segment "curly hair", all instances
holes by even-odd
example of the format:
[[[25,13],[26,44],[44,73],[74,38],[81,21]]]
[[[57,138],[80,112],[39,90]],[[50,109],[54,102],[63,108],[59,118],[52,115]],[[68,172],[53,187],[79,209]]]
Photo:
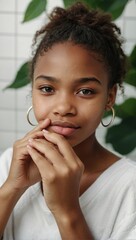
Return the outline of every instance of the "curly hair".
[[[112,21],[111,15],[103,12],[99,10],[90,9],[86,6],[79,2],[77,2],[70,7],[66,9],[59,7],[55,7],[49,16],[49,22],[38,31],[35,33],[34,40],[33,47],[37,50],[33,51],[34,55],[31,62],[31,68],[30,72],[32,80],[36,62],[38,57],[48,51],[54,44],[69,41],[75,44],[80,45],[85,48],[97,54],[97,55],[104,63],[106,67],[107,71],[109,75],[109,87],[111,87],[115,84],[117,84],[121,87],[125,75],[126,69],[126,57],[123,51],[122,46],[123,41],[120,30]]]

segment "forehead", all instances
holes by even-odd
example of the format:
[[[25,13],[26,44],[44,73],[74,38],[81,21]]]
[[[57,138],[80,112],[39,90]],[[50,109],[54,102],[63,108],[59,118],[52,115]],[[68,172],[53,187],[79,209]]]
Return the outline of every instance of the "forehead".
[[[34,79],[39,74],[47,74],[50,76],[54,75],[56,77],[62,78],[67,75],[68,76],[72,75],[77,77],[81,77],[87,75],[97,75],[97,77],[101,79],[101,78],[105,79],[109,78],[104,64],[100,59],[97,54],[92,52],[80,45],[77,45],[70,42],[66,42],[64,43],[59,43],[52,46],[52,48],[38,57],[34,73]]]

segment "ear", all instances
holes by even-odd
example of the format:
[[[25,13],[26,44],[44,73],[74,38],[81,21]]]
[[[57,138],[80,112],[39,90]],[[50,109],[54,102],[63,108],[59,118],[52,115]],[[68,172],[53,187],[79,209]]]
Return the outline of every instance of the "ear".
[[[107,110],[111,108],[114,104],[116,99],[117,90],[117,86],[116,83],[113,87],[108,89],[107,104],[106,102],[105,110]]]

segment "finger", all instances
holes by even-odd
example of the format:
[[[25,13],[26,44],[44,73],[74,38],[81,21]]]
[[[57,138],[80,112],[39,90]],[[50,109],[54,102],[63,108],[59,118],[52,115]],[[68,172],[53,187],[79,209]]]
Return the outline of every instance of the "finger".
[[[41,139],[29,139],[28,144],[34,148],[48,159],[48,161],[49,161],[55,166],[59,166],[61,167],[66,165],[64,159],[64,158],[54,144],[53,144],[49,142],[44,139],[45,140]]]
[[[42,131],[42,130],[47,128],[50,124],[50,119],[45,119],[43,122],[38,124],[35,128],[25,135],[25,137],[29,137],[30,139],[30,135],[37,132]]]
[[[46,118],[48,119],[45,119],[42,123],[38,124],[38,126],[34,128],[34,131],[46,129],[50,124],[51,120],[50,122],[50,119]]]
[[[76,156],[76,155],[70,144],[68,142],[64,137],[58,134],[54,133],[44,130],[43,129],[43,134],[46,139],[50,142],[57,146],[59,150],[63,156]]]
[[[53,168],[51,164],[47,159],[44,158],[46,157],[44,157],[35,149],[29,145],[27,145],[27,148],[30,155],[32,159],[36,165],[39,170],[40,173],[42,177],[48,178],[50,174],[53,170]]]
[[[83,165],[81,161],[75,153],[73,149],[66,139],[62,136],[58,134],[49,132],[44,130],[43,129],[44,136],[48,141],[52,143],[58,147],[59,151],[61,154],[65,159],[68,163],[69,164],[74,164],[76,161],[81,168],[82,166]],[[72,165],[74,166],[76,165]]]

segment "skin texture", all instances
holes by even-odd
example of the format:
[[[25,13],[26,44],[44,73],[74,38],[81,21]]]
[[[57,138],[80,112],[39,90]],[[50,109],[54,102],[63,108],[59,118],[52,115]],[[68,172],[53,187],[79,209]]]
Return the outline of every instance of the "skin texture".
[[[105,169],[119,159],[117,156],[109,152],[98,143],[95,137],[95,132],[100,122],[105,110],[110,108],[114,103],[116,95],[116,86],[108,90],[108,74],[103,63],[99,60],[97,55],[88,51],[81,46],[67,42],[53,45],[54,46],[38,58],[35,69],[32,91],[32,95],[33,107],[38,126],[22,139],[17,141],[14,145],[13,152],[13,157],[9,176],[0,193],[0,204],[6,209],[9,203],[3,200],[10,194],[11,207],[5,214],[4,210],[0,217],[0,227],[1,225],[0,233],[4,232],[4,227],[13,208],[20,197],[28,187],[39,181],[42,183],[42,187],[43,195],[48,206],[55,218],[63,240],[67,239],[67,235],[71,240],[80,239],[93,239],[81,211],[79,204],[79,197],[99,176]]]

